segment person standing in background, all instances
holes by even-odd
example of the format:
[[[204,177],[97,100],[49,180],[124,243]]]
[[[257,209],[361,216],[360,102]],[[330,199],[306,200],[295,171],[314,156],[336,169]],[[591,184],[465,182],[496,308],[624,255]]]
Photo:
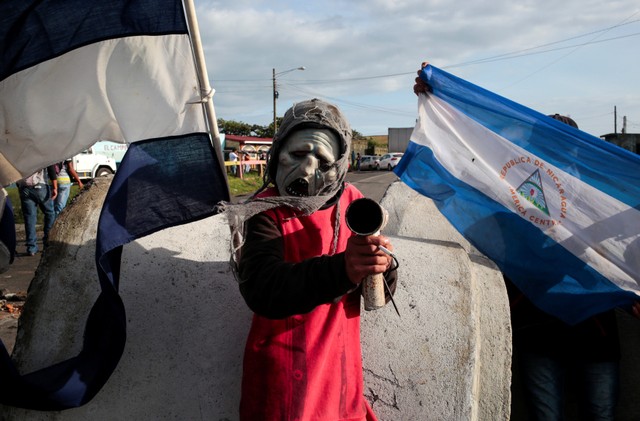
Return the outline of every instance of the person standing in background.
[[[58,193],[54,201],[54,209],[56,218],[66,206],[69,197],[72,184],[72,178],[77,182],[80,189],[83,189],[83,184],[74,168],[72,159],[68,159],[55,165],[58,169],[57,174]]]
[[[245,163],[244,166],[244,171],[245,173],[249,173],[251,169],[251,166],[247,163]],[[243,160],[245,161],[249,161],[251,158],[249,154],[247,153],[246,152],[243,156]]]
[[[579,401],[581,419],[596,420],[615,420],[620,391],[620,344],[615,310],[609,310],[593,316],[575,325],[569,325],[538,308],[505,276],[505,282],[510,302],[513,339],[514,360],[518,363],[531,420],[550,421],[564,419],[567,401],[566,397],[571,387],[577,386],[576,396]],[[548,116],[577,129],[577,124],[572,118],[555,113]],[[637,317],[640,303],[636,302],[630,311]]]
[[[616,314],[614,309],[602,312],[574,325],[570,325],[537,307],[508,277],[504,276],[510,306],[513,346],[513,367],[517,370],[512,383],[516,388],[520,382],[524,393],[524,402],[527,408],[527,420],[558,421],[566,419],[567,397],[571,395],[566,392],[574,388],[581,420],[615,420],[620,388],[620,346]],[[419,95],[432,93],[432,88],[420,78],[421,71],[428,64],[424,61],[415,80],[414,93]],[[577,123],[569,117],[557,114],[547,116],[577,129]],[[640,317],[640,302],[635,302],[629,310],[635,317]]]
[[[12,204],[7,192],[4,188],[0,188],[0,274],[6,272],[14,261],[16,248],[16,239],[15,222]]]
[[[46,248],[48,241],[48,234],[55,220],[55,214],[53,202],[58,195],[57,177],[54,165],[50,166],[45,169],[40,170],[28,177],[21,180],[16,183],[19,190],[25,229],[26,239],[25,243],[27,255],[33,256],[38,252],[36,228],[37,218],[37,211],[38,206],[44,214],[44,232],[43,243]],[[47,174],[51,182],[51,187],[47,182]]]
[[[238,161],[238,156],[236,152],[237,150],[235,147],[229,154],[229,161],[233,162],[234,163],[231,167],[231,172],[234,176],[238,174],[238,167],[239,166],[235,165]]]

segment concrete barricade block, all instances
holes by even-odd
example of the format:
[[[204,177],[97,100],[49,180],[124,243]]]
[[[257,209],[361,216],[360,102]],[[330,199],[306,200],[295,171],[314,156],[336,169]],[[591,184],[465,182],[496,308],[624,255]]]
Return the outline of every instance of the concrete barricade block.
[[[189,419],[238,420],[242,355],[251,317],[229,269],[229,232],[225,217],[221,215],[159,232],[124,246],[120,290],[127,311],[128,335],[125,352],[114,374],[96,397],[84,407],[58,412],[40,412],[0,406],[1,420],[38,420]],[[418,232],[417,224],[441,224],[431,212],[422,213],[425,199],[419,196],[406,200],[407,194],[394,185],[385,198],[397,204],[382,202],[392,216],[389,227],[398,226],[396,232],[384,231],[393,241],[400,264],[400,283],[396,298],[402,317],[398,317],[390,304],[377,311],[362,312],[362,335],[366,394],[381,420],[508,420],[510,341],[505,293],[499,289],[496,269],[480,256],[471,255],[451,237],[432,238],[427,228],[421,238],[409,234]],[[99,289],[94,260],[96,223],[106,189],[98,182],[64,213],[51,234],[52,246],[45,254],[31,287],[13,354],[22,372],[45,366],[77,354],[86,317]],[[395,194],[402,194],[404,203],[391,197]]]
[[[242,355],[251,315],[241,296],[229,267],[229,230],[224,216],[219,215],[183,226],[167,229],[126,245],[123,250],[120,292],[127,314],[127,343],[118,367],[98,395],[85,406],[58,412],[41,412],[0,406],[0,420],[126,420],[198,419],[237,420],[240,389]],[[97,178],[96,183],[62,214],[51,234],[51,247],[47,249],[30,288],[13,355],[22,373],[49,365],[77,354],[81,344],[85,321],[99,291],[94,258],[97,222],[108,184]]]
[[[379,396],[380,404],[374,409],[384,414],[381,419],[436,419],[507,420],[510,414],[511,350],[511,331],[508,301],[502,277],[495,264],[482,255],[458,233],[442,215],[431,200],[417,193],[400,181],[390,186],[381,202],[390,217],[383,233],[391,238],[401,265],[401,284],[396,295],[396,301],[403,303],[402,318],[398,318],[389,306],[372,318],[365,314],[363,318],[363,341],[387,343],[387,366],[372,353],[365,353],[365,365],[369,371],[373,365],[384,371],[366,373],[365,381],[368,389],[373,384],[385,385],[386,394],[373,388],[369,393]],[[398,369],[408,371],[412,375],[399,383]],[[387,387],[393,377],[397,383],[395,387]]]

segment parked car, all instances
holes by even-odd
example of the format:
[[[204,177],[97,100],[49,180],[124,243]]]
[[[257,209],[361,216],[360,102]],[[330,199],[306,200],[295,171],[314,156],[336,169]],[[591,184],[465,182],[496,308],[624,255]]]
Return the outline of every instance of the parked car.
[[[382,156],[377,166],[377,169],[383,169],[392,170],[400,161],[404,153],[389,153]]]
[[[360,170],[376,170],[380,159],[380,156],[374,155],[365,155],[361,157],[360,162]]]

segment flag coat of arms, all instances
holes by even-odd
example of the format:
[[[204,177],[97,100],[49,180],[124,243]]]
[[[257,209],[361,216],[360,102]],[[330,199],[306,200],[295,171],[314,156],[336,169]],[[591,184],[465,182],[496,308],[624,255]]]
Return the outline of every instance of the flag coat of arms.
[[[495,262],[503,273],[538,307],[570,324],[575,324],[591,316],[619,306],[626,307],[639,298],[640,264],[640,156],[492,93],[432,66],[427,66],[420,74],[434,92],[419,96],[419,117],[407,150],[395,172],[409,186],[431,198],[456,229],[480,251]]]
[[[219,145],[210,133],[203,103],[202,74],[207,72],[195,62],[190,29],[198,26],[185,15],[185,6],[192,7],[191,1],[169,0],[37,0],[7,0],[0,3],[0,179],[4,186],[27,176],[39,169],[77,154],[101,139],[130,144],[112,183],[101,212],[96,243],[97,276],[102,292],[90,312],[83,335],[83,348],[77,356],[32,373],[18,373],[4,347],[0,345],[0,403],[38,410],[59,410],[83,405],[96,395],[114,370],[122,354],[126,336],[126,320],[124,306],[118,293],[120,258],[123,244],[164,228],[213,215],[218,201],[230,199]]]

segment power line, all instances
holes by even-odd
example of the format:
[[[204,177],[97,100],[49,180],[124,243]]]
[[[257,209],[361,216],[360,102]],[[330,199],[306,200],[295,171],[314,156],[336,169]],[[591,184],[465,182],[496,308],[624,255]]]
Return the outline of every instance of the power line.
[[[512,87],[531,77],[552,66],[558,62],[564,59],[578,50],[589,43],[594,42],[601,36],[607,33],[613,29],[620,26],[625,24],[625,22],[632,18],[632,17],[639,12],[635,12],[635,13],[628,17],[618,24],[604,30],[592,32],[594,35],[588,43],[584,43],[580,45],[574,47],[569,51],[560,57],[547,64],[540,68],[539,68],[525,76],[516,81],[509,84],[506,88]]]
[[[580,47],[602,43],[636,36],[640,35],[640,32],[622,35],[599,40],[592,40],[581,43],[535,51],[540,49],[574,40],[595,34],[602,34],[623,26],[635,23],[640,22],[640,19],[628,20],[640,12],[635,12],[620,23],[606,28],[571,37],[556,41],[497,55],[464,62],[443,66],[442,69],[448,69],[467,66],[477,64],[481,64],[513,59],[568,49],[576,49]],[[312,84],[329,84],[369,80],[398,77],[401,76],[414,75],[417,71],[415,71],[359,77],[326,79],[310,79],[296,82],[303,85]],[[218,79],[215,83],[224,82],[245,82],[255,82],[263,80],[272,80],[259,78],[260,79]]]
[[[359,103],[345,100],[340,98],[328,96],[322,94],[314,91],[303,89],[297,86],[289,86],[293,89],[303,94],[321,98],[342,104],[348,105],[352,107],[368,110],[381,112],[405,116],[414,117],[415,119],[415,112],[410,113],[395,109],[375,106],[367,104]]]
[[[632,15],[625,19],[620,23],[606,28],[552,42],[543,44],[536,46],[497,55],[489,57],[456,64],[447,67],[451,68],[454,67],[459,67],[474,64],[481,64],[487,62],[499,61],[497,59],[507,59],[516,58],[553,51],[560,49],[564,49],[588,45],[596,42],[588,42],[580,44],[562,47],[557,49],[546,50],[529,54],[521,54],[529,51],[538,50],[538,49],[564,43],[570,41],[588,36],[590,35],[609,32],[610,30],[634,23],[640,21],[640,19],[629,21],[627,21],[639,12],[634,12]],[[638,33],[617,37],[599,41],[598,42],[603,42],[625,37],[638,35]]]
[[[481,64],[518,58],[534,55],[537,55],[560,50],[576,48],[588,45],[597,44],[614,40],[640,35],[640,31],[635,33],[599,40],[590,41],[579,44],[577,44],[534,52],[515,55],[517,52],[511,53],[507,53],[512,55],[508,57],[497,56],[494,58],[491,57],[452,65],[444,66],[441,68],[450,68],[461,67],[474,64]],[[540,47],[534,47],[530,49],[535,49]]]
[[[513,59],[571,49],[567,53],[536,71],[536,73],[556,63],[584,46],[599,44],[640,35],[640,31],[633,33],[610,37],[605,39],[596,39],[614,29],[640,22],[640,19],[629,20],[640,12],[635,12],[618,24],[602,29],[556,41],[497,55],[440,67],[446,69]],[[321,98],[351,107],[377,112],[382,112],[415,118],[415,113],[349,101],[339,98],[327,96],[315,91],[304,88],[301,86],[345,83],[407,76],[416,74],[415,69],[410,72],[406,72],[357,77],[326,79],[296,80],[280,81],[279,87],[285,87],[303,94]],[[214,86],[220,83],[242,83],[246,85],[239,89],[227,88],[217,89],[217,93],[239,93],[267,89],[261,82],[266,81],[272,82],[270,78],[258,79],[216,79]],[[592,35],[598,35],[584,42],[560,46],[558,45],[586,37]],[[609,112],[601,115],[589,117],[591,118],[602,117],[613,114]],[[627,120],[628,126],[637,126],[637,123]],[[256,88],[251,88],[249,82],[253,82]],[[514,83],[518,83],[532,75],[530,75]]]

